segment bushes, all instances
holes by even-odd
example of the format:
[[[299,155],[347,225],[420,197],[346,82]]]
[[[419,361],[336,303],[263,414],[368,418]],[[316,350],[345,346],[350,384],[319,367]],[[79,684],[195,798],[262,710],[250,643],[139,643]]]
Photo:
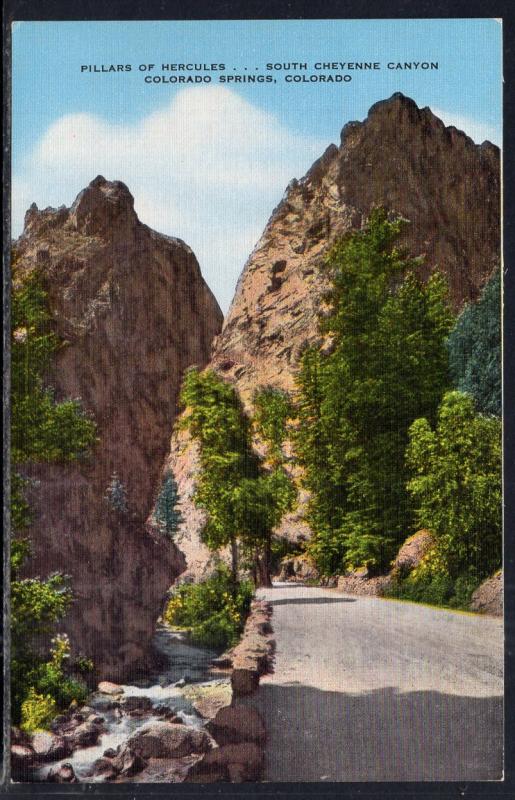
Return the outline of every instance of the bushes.
[[[230,571],[225,566],[219,565],[211,577],[201,583],[178,586],[168,603],[163,616],[167,625],[190,629],[193,643],[218,650],[222,650],[235,644],[244,627],[245,621],[250,609],[250,604],[253,593],[253,584],[249,581],[241,581],[235,591]]]
[[[426,418],[418,419],[411,425],[407,461],[412,473],[408,488],[414,500],[418,524],[433,531],[436,545],[407,577],[399,579],[391,588],[389,595],[454,607],[467,608],[472,594],[479,584],[500,566],[502,557],[502,485],[501,462],[501,421],[495,417],[476,413],[472,398],[459,392],[448,392],[443,398],[434,430]]]
[[[34,732],[47,729],[51,721],[57,714],[58,709],[55,701],[51,695],[45,695],[38,693],[34,687],[30,687],[26,698],[22,704],[21,709],[21,729],[28,732]]]
[[[60,709],[65,709],[74,701],[80,704],[84,702],[88,694],[86,685],[70,677],[67,673],[67,665],[70,655],[70,645],[66,635],[58,635],[52,641],[49,661],[44,661],[35,656],[29,648],[21,649],[18,644],[12,663],[12,719],[14,723],[20,723],[24,730],[31,731],[45,728]]]

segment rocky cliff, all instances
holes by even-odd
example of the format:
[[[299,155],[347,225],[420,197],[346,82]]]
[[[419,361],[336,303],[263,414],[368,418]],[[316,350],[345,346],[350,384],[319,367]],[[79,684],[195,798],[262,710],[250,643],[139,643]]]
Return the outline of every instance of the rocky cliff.
[[[56,398],[79,397],[98,425],[98,444],[89,458],[73,465],[26,465],[24,473],[37,480],[31,499],[36,518],[29,531],[35,554],[29,565],[30,574],[45,575],[56,569],[70,574],[76,600],[64,625],[74,649],[93,658],[100,676],[121,681],[148,664],[150,639],[168,587],[186,566],[182,554],[169,539],[150,529],[146,522],[159,486],[160,470],[169,445],[169,432],[176,416],[178,390],[184,369],[191,364],[206,365],[213,336],[220,331],[223,315],[202,277],[195,255],[182,241],[154,232],[138,220],[130,192],[122,182],[109,182],[99,176],[79,195],[71,208],[38,210],[34,205],[27,211],[24,232],[16,244],[21,271],[38,268],[46,285],[54,327],[62,343],[46,381],[56,389]],[[128,514],[113,511],[104,499],[112,473],[116,472],[127,491]]]
[[[299,357],[307,344],[317,340],[317,310],[325,287],[317,266],[333,241],[350,229],[360,226],[374,205],[382,205],[409,220],[402,238],[411,255],[425,257],[425,276],[437,268],[448,276],[453,305],[457,310],[465,301],[474,300],[500,258],[500,158],[498,148],[488,142],[478,145],[454,127],[447,127],[427,108],[419,108],[411,99],[398,94],[373,106],[364,122],[350,122],[342,129],[340,146],[331,145],[301,180],[292,180],[243,269],[232,304],[221,333],[215,341],[211,366],[237,386],[245,403],[249,403],[253,390],[261,384],[292,390]],[[195,477],[195,449],[183,434],[173,437],[168,463],[178,477],[185,521],[179,543],[193,572],[199,575],[209,555],[197,539],[203,518],[191,501]],[[294,536],[309,534],[299,509],[283,521],[281,532]]]

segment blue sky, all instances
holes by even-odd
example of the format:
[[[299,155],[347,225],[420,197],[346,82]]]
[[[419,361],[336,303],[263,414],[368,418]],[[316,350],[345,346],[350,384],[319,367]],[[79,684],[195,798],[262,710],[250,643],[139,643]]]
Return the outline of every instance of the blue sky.
[[[200,22],[16,22],[13,31],[13,235],[21,231],[24,211],[33,200],[40,206],[70,204],[79,190],[98,174],[125,181],[135,196],[135,206],[142,221],[163,232],[183,238],[194,249],[204,274],[225,312],[241,269],[291,177],[300,177],[330,142],[338,142],[341,128],[348,120],[364,118],[371,104],[400,90],[421,105],[428,105],[448,124],[455,124],[479,142],[487,138],[500,145],[502,122],[501,24],[494,20],[347,20]],[[161,63],[226,64],[226,71],[199,73],[213,77],[210,85],[195,86],[144,82],[145,75],[187,75],[191,72],[162,72]],[[266,63],[308,62],[308,69],[295,74],[351,74],[349,83],[285,83],[284,76],[295,71],[268,72]],[[318,61],[340,62],[379,61],[380,71],[314,70]],[[276,83],[219,85],[221,75],[273,74]],[[438,62],[439,70],[388,70],[387,62]],[[132,64],[131,72],[107,73],[80,72],[83,65]],[[139,64],[155,64],[151,73],[139,71]]]

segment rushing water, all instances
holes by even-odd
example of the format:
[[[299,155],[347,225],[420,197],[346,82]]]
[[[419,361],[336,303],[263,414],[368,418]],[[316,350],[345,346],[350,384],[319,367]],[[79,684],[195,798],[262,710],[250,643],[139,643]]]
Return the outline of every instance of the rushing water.
[[[149,698],[154,705],[167,705],[179,715],[185,724],[198,728],[203,726],[203,719],[195,712],[191,702],[183,692],[183,686],[193,683],[206,682],[209,678],[210,661],[215,657],[216,652],[192,646],[185,641],[184,634],[159,626],[156,632],[154,642],[155,647],[166,659],[166,667],[159,673],[151,675],[146,680],[138,681],[131,685],[120,685],[126,697],[140,696]],[[71,763],[78,780],[93,780],[88,776],[93,763],[109,748],[115,749],[140,727],[158,719],[151,712],[141,717],[133,717],[119,713],[118,709],[106,709],[106,696],[96,693],[87,698],[86,705],[96,710],[105,720],[106,733],[101,735],[96,745],[78,749],[71,755],[61,760],[46,764],[36,772],[36,780],[45,780],[50,769],[65,763]]]

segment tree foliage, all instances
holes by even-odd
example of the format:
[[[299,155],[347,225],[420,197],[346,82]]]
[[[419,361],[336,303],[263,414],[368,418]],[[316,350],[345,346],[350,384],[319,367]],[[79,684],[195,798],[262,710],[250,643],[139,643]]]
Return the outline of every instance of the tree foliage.
[[[172,470],[167,470],[164,476],[160,490],[155,505],[154,519],[157,525],[171,538],[176,534],[183,519],[182,515],[177,506],[179,499],[178,488]]]
[[[452,579],[468,574],[479,580],[489,575],[500,566],[502,555],[502,518],[501,423],[497,418],[476,413],[472,397],[454,391],[445,394],[434,428],[426,418],[417,419],[410,428],[410,439],[407,454],[411,477],[407,487],[414,499],[418,524],[433,531],[437,539],[438,552],[445,570]]]
[[[465,308],[459,317],[448,341],[450,368],[453,384],[460,391],[470,394],[475,400],[477,409],[482,412],[500,416],[502,407],[501,342],[501,273],[498,269],[486,285],[478,302]]]
[[[234,553],[238,540],[245,550],[254,554],[255,562],[260,564],[262,578],[269,581],[270,547],[271,531],[291,502],[292,492],[287,475],[279,464],[269,471],[264,469],[262,461],[252,448],[252,421],[245,412],[235,389],[210,370],[200,372],[194,368],[186,373],[181,394],[181,401],[186,410],[182,424],[200,444],[201,469],[195,492],[195,503],[207,511],[207,519],[203,532],[203,539],[213,551],[230,544]],[[269,424],[262,407],[261,418],[266,428]],[[233,573],[237,569],[233,560]]]
[[[421,260],[409,258],[394,246],[403,225],[400,220],[390,220],[383,209],[375,209],[364,229],[349,233],[333,247],[324,266],[331,284],[325,299],[327,308],[320,320],[321,332],[332,337],[333,347],[329,356],[311,347],[304,353],[298,378],[298,407],[299,423],[295,449],[305,472],[305,482],[311,493],[310,522],[315,534],[309,548],[322,572],[330,573],[351,565],[366,564],[372,568],[386,567],[412,519],[406,484],[405,452],[410,424],[422,414],[432,420],[448,380],[446,340],[453,320],[447,305],[445,280],[436,274],[425,284],[416,276]]]

